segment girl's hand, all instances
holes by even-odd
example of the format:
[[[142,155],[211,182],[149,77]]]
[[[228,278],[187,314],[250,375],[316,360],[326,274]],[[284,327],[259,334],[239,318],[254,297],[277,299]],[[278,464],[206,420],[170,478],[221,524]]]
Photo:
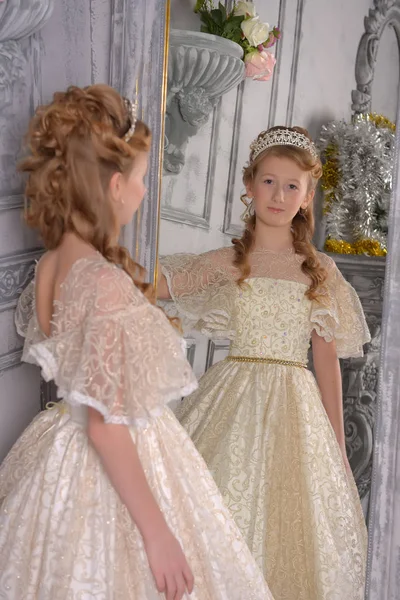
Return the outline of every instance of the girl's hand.
[[[179,543],[167,527],[150,539],[144,540],[145,548],[150,567],[156,583],[157,591],[165,593],[166,600],[181,600],[186,592],[190,594],[193,590],[194,582],[193,576]]]

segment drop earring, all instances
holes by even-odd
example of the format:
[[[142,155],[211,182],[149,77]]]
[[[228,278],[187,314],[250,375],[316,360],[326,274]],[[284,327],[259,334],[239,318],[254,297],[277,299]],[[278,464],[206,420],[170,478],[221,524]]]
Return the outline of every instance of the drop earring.
[[[245,223],[250,220],[251,217],[254,216],[254,200],[252,197],[248,197],[247,194],[243,194],[241,197],[242,202],[246,207],[245,211],[242,214],[240,218]]]
[[[299,211],[298,212],[301,217],[306,218],[306,216],[308,209],[307,207],[305,208],[300,207]]]

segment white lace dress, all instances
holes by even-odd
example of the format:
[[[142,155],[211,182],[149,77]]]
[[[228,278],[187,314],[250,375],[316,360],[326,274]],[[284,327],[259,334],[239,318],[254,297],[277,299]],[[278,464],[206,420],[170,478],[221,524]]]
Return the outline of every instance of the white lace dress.
[[[321,253],[320,258],[328,272],[327,289],[318,301],[311,301],[305,296],[309,283],[301,268],[302,259],[292,251],[280,254],[263,251],[253,253],[250,258],[251,276],[241,289],[237,284],[238,272],[233,266],[233,249],[227,248],[200,255],[175,255],[161,260],[176,307],[187,329],[196,329],[211,337],[231,339],[230,357],[211,368],[201,379],[199,389],[182,401],[176,413],[208,465],[228,506],[265,575],[275,600],[363,600],[366,553],[366,529],[355,484],[347,477],[338,443],[322,403],[318,387],[312,373],[305,368],[313,329],[328,341],[335,339],[339,357],[361,356],[369,334],[359,300],[354,290],[343,278],[332,259]]]
[[[62,288],[60,301],[56,303],[52,334],[48,339],[40,333],[35,315],[32,284],[21,299],[17,319],[26,337],[23,360],[39,364],[46,380],[54,379],[63,400],[57,407],[39,414],[18,440],[0,468],[0,600],[154,600],[164,598],[155,588],[140,534],[112,486],[86,434],[87,406],[95,407],[103,416],[106,422],[127,425],[134,440],[151,489],[171,529],[181,543],[195,577],[195,589],[190,598],[194,600],[273,600],[263,578],[229,513],[224,506],[213,480],[187,434],[164,403],[194,390],[196,382],[182,351],[181,341],[159,309],[150,305],[125,273],[99,256],[75,262]],[[22,323],[28,313],[28,330]]]

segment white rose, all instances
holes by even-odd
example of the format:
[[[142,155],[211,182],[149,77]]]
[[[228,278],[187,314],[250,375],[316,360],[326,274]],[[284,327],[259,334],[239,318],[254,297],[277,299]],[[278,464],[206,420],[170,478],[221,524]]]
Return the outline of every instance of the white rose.
[[[250,44],[252,46],[256,47],[261,44],[262,44],[268,39],[269,35],[269,24],[260,22],[259,17],[254,17],[249,19],[244,20],[241,24],[241,28],[244,35]]]
[[[254,17],[256,16],[255,5],[251,2],[243,1],[239,1],[235,7],[234,12],[235,16],[247,16]]]

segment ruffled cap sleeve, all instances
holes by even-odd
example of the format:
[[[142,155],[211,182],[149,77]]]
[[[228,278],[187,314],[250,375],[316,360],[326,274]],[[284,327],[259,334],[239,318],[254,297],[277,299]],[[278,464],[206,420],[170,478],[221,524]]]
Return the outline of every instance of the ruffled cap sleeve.
[[[170,314],[177,315],[181,319],[184,330],[187,331],[195,329],[206,335],[213,337],[231,337],[235,334],[232,330],[232,313],[234,309],[233,299],[235,295],[233,291],[234,279],[232,272],[232,248],[224,248],[199,255],[189,254],[178,254],[160,258],[161,269],[166,278],[170,294],[174,304],[175,313],[169,308],[167,304],[163,304]]]
[[[358,357],[363,356],[363,345],[371,341],[371,338],[360,300],[355,290],[345,279],[332,259],[325,255],[321,255],[323,264],[328,272],[328,276],[323,294],[312,302],[311,321],[315,332],[329,342],[335,340],[338,358]]]
[[[182,341],[160,309],[149,304],[127,275],[118,268],[102,262],[98,264],[89,263],[77,268],[63,289],[62,300],[57,308],[52,336],[30,347],[30,355],[41,368],[44,380],[54,380],[58,389],[58,395],[72,405],[86,405],[97,409],[108,423],[132,425],[159,413],[165,403],[191,393],[198,385],[184,354]]]

